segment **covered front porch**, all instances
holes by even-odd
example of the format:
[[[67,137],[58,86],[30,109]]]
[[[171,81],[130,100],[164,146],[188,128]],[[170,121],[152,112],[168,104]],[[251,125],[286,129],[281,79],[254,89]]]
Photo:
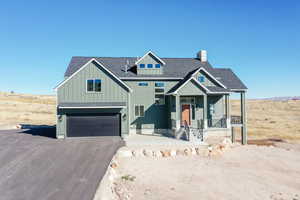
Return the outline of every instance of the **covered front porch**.
[[[200,140],[205,141],[206,137],[211,135],[218,136],[224,136],[231,137],[231,129],[232,125],[236,126],[237,124],[242,127],[242,143],[247,144],[245,103],[245,91],[234,91],[241,93],[241,115],[238,122],[231,120],[230,111],[230,95],[233,91],[227,90],[227,89],[214,86],[208,86],[206,87],[200,84],[196,80],[192,79],[171,93],[170,92],[169,101],[170,127],[174,136],[179,139],[185,134],[185,139],[192,141],[195,140]]]

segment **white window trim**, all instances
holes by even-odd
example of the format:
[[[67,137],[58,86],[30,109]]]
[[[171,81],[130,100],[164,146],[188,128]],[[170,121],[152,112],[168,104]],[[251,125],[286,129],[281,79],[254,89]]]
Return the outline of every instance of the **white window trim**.
[[[226,89],[228,88],[213,76],[206,70],[202,67],[201,67],[196,71],[194,72],[192,76],[195,76],[198,72],[202,70],[203,71],[211,78],[222,87]],[[197,81],[199,82],[198,79]]]
[[[143,104],[134,104],[134,116],[136,117],[144,117],[145,115],[145,105]],[[144,115],[142,116],[140,114],[140,106],[143,106],[144,108]],[[135,107],[138,106],[139,111],[139,115],[136,115],[135,111]]]
[[[165,105],[166,103],[165,96],[165,83],[163,82],[154,82],[154,100],[155,105]],[[157,95],[163,95],[164,96],[163,100],[163,104],[157,104],[155,103],[156,101],[156,97],[155,96]],[[164,92],[162,93],[157,93],[156,94],[155,89],[164,89]],[[159,86],[155,86],[156,83],[163,83],[164,85],[163,87]]]
[[[86,79],[86,93],[95,93],[99,94],[102,93],[103,90],[102,85],[102,79],[98,78],[88,78],[90,79]],[[101,91],[95,91],[95,80],[100,80],[101,82]],[[94,89],[93,87],[94,90],[93,91],[89,91],[87,90],[88,86],[88,82],[87,84],[88,80],[93,80],[93,85]]]

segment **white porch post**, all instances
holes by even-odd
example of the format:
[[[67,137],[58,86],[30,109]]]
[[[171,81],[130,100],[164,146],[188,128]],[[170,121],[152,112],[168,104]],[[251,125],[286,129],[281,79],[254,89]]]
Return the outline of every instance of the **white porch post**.
[[[247,133],[246,120],[247,122],[246,117],[246,107],[245,102],[246,104],[245,97],[245,92],[241,92],[241,112],[242,128],[242,143],[243,145],[247,144]]]
[[[180,117],[181,113],[180,104],[180,97],[179,95],[175,95],[176,110],[176,130],[180,129]]]
[[[231,128],[231,124],[230,113],[230,100],[229,96],[230,97],[228,93],[226,96],[225,94],[225,108],[226,122],[227,128]]]
[[[207,129],[208,125],[207,122],[207,95],[203,95],[203,129]]]

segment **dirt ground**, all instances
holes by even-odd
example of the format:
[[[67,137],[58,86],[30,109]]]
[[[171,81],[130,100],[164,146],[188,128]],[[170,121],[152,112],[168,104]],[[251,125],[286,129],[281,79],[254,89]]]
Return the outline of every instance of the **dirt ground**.
[[[114,189],[124,190],[129,197],[128,199],[151,200],[169,199],[176,200],[223,199],[238,200],[242,199],[247,200],[260,200],[264,199],[281,200],[300,200],[300,145],[278,144],[281,147],[248,145],[249,146],[237,146],[229,150],[219,157],[207,158],[196,156],[187,157],[183,156],[164,158],[120,158],[117,172],[122,178],[118,178]]]

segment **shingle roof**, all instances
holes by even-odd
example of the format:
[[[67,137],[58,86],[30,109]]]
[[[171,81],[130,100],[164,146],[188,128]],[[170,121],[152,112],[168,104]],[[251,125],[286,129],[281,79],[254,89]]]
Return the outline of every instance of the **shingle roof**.
[[[248,88],[243,84],[243,83],[234,73],[231,69],[227,68],[214,68],[212,75],[215,77],[227,87],[227,88],[232,89],[239,89],[243,90]]]
[[[228,89],[227,89],[217,86],[206,86],[207,89],[211,92],[226,92],[224,93],[229,92],[231,91]]]
[[[147,77],[183,78],[190,74],[191,72],[196,70],[201,67],[202,67],[215,77],[220,77],[219,81],[223,83],[227,88],[232,89],[247,89],[246,87],[234,73],[229,69],[220,69],[212,67],[209,62],[202,62],[196,58],[160,58],[166,63],[164,66],[164,75],[142,75],[136,74],[136,67],[134,63],[136,62],[137,58],[133,57],[79,57],[75,56],[77,57],[72,57],[71,61],[65,73],[65,77],[69,77],[90,60],[94,58],[108,69],[113,72],[116,76],[124,78]],[[129,66],[127,74],[125,72],[125,66],[128,61]]]

